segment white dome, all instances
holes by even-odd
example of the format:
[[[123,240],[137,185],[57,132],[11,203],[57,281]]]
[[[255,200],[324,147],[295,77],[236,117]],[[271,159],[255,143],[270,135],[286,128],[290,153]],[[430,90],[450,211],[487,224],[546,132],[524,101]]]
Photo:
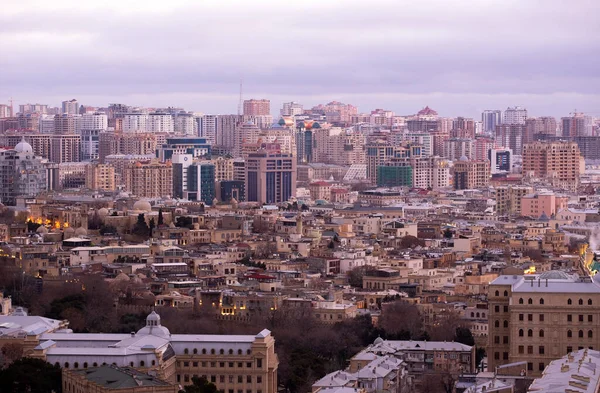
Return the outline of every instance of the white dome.
[[[149,202],[145,200],[138,200],[133,206],[133,210],[143,211],[145,212],[149,212],[153,209],[152,208]]]
[[[146,326],[138,331],[136,335],[152,335],[165,338],[170,336],[170,331],[165,327],[161,326],[160,317],[154,310],[148,316],[146,320]]]
[[[459,161],[465,162],[469,161],[468,157],[467,157],[463,155],[463,156],[460,157]]]
[[[108,209],[106,208],[101,208],[97,211],[99,216],[104,217],[108,215],[109,213]]]
[[[75,230],[75,234],[78,236],[86,236],[87,234],[87,230],[85,228],[81,227],[80,227]]]
[[[24,138],[15,146],[14,150],[20,153],[32,153],[33,151],[33,149],[31,145],[24,140]]]

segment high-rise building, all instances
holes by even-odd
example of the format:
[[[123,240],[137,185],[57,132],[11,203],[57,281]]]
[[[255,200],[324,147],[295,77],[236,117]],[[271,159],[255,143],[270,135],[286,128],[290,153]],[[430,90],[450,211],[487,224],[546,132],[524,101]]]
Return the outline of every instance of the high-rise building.
[[[600,316],[598,309],[600,302],[600,286],[596,280],[569,274],[558,270],[552,270],[540,274],[526,275],[502,275],[490,283],[488,290],[489,314],[489,328],[487,352],[488,356],[488,369],[493,370],[502,365],[523,362],[528,375],[539,376],[549,363],[565,354],[569,354],[578,349],[600,347],[600,329],[598,323]]]
[[[174,125],[173,116],[168,113],[159,112],[155,112],[149,114],[147,118],[146,125],[146,131],[156,133],[174,133]]]
[[[579,183],[581,155],[577,143],[560,141],[556,142],[546,142],[539,141],[526,145],[523,150],[523,158],[522,171],[524,176],[534,178],[550,180],[555,185],[570,188],[576,188]]]
[[[220,157],[212,157],[211,162],[215,167],[215,181],[234,180],[234,159],[226,157],[218,156]]]
[[[28,114],[32,113],[47,114],[48,112],[48,105],[44,104],[39,104],[35,103],[37,104],[23,104],[19,105],[19,112],[22,114]],[[14,114],[10,115],[14,117]]]
[[[509,185],[507,186],[499,186],[495,188],[496,194],[495,198],[496,202],[496,213],[500,215],[514,215],[518,216],[521,215],[521,199],[525,196],[534,192],[533,187],[529,186],[515,185]]]
[[[6,205],[15,205],[18,197],[27,197],[31,198],[35,197],[42,191],[46,189],[46,171],[41,158],[34,155],[32,147],[24,139],[13,148],[15,149],[4,150],[0,150],[0,202]]]
[[[55,115],[45,115],[45,114],[40,116],[39,121],[39,132],[43,134],[53,134],[55,129],[55,123],[54,119]]]
[[[350,124],[352,116],[357,114],[358,112],[357,108],[350,104],[346,104],[336,101],[332,101],[327,104],[323,105],[321,104],[311,109],[311,113],[317,113],[321,114],[325,116],[328,123],[337,124],[339,123],[344,124]]]
[[[515,155],[521,155],[522,153],[524,143],[523,140],[525,132],[525,124],[501,124],[496,126],[496,145],[502,147],[510,149]]]
[[[112,165],[104,164],[95,163],[86,165],[85,187],[91,190],[108,191],[116,191],[115,174],[115,169]]]
[[[253,116],[270,115],[270,100],[264,99],[252,99],[248,100],[244,100],[243,105],[243,115]]]
[[[473,158],[476,160],[482,160],[489,159],[488,154],[490,149],[494,148],[495,144],[495,141],[493,137],[489,136],[482,135],[478,135],[475,139],[474,143],[475,149],[475,154]]]
[[[564,117],[561,119],[562,123],[562,136],[565,137],[592,136],[593,126],[593,121],[591,116],[587,116],[581,113],[575,113],[570,117]]]
[[[80,133],[81,137],[81,152],[83,161],[97,160],[99,157],[99,134],[107,130],[108,126],[108,119],[106,114],[100,112],[84,113],[81,119],[81,129]]]
[[[500,148],[489,148],[487,158],[490,162],[491,170],[491,174],[502,173],[510,172],[512,168],[512,153],[510,149]]]
[[[81,153],[80,149],[81,143],[81,135],[53,135],[50,140],[50,149],[49,160],[58,164],[66,162],[79,162],[81,159]]]
[[[11,106],[4,104],[0,104],[0,118],[5,118],[12,117],[13,115],[12,111]]]
[[[519,106],[509,107],[504,111],[502,122],[504,124],[525,124],[527,117],[527,110]]]
[[[280,115],[283,116],[292,116],[301,115],[303,112],[303,105],[293,101],[289,102],[283,103],[283,107],[280,111]]]
[[[450,131],[450,137],[461,138],[468,138],[472,139],[475,138],[475,121],[470,118],[458,117],[452,121],[452,128]]]
[[[211,146],[205,138],[193,137],[167,137],[165,143],[157,147],[156,152],[158,159],[162,162],[169,160],[176,154],[190,154],[195,158],[204,157],[202,158],[210,159],[211,151]]]
[[[173,192],[173,170],[171,162],[161,163],[156,160],[151,160],[147,161],[138,161],[128,166],[124,171],[124,182],[126,190],[141,198],[158,198],[171,196]]]
[[[377,166],[377,187],[397,187],[401,186],[408,187],[412,187],[412,183],[413,177],[412,168],[410,165],[400,166],[385,165],[383,166]]]
[[[157,135],[150,133],[135,133],[113,132],[101,132],[99,135],[99,162],[104,163],[105,157],[109,155],[119,154],[132,155],[146,155],[150,154],[154,155],[157,147]]]
[[[470,160],[463,156],[460,160],[454,163],[453,172],[453,177],[454,181],[453,185],[455,190],[474,189],[487,187],[489,185],[490,175],[490,165],[489,161],[485,160],[482,161]]]
[[[246,198],[248,202],[271,203],[281,203],[287,201],[296,194],[296,179],[297,173],[295,157],[291,154],[281,153],[280,148],[278,144],[263,144],[257,152],[249,154],[246,160],[245,180]]]
[[[236,129],[235,136],[234,144],[233,148],[232,153],[234,157],[238,157],[242,156],[242,147],[247,144],[256,144],[258,140],[259,135],[261,131],[260,128],[253,123],[249,121],[242,124]]]
[[[39,132],[39,122],[42,115],[38,113],[32,113],[24,114],[20,113],[17,115],[18,127],[19,130],[28,131],[32,131]]]
[[[77,100],[75,99],[70,99],[72,100],[64,101],[62,103],[62,114],[72,115],[76,115],[79,114],[79,105]]]
[[[24,139],[29,144],[32,146],[34,155],[39,156],[42,158],[49,159],[50,153],[51,135],[46,135],[30,133],[26,134],[16,133],[5,133],[0,135],[0,146],[10,147],[14,147]]]
[[[236,131],[238,127],[242,122],[242,116],[234,115],[219,115],[217,118],[215,138],[215,145],[220,146],[226,150],[231,152],[234,148]]]
[[[489,134],[495,134],[495,128],[498,124],[502,123],[502,110],[484,110],[482,114],[482,124],[483,132]]]
[[[219,116],[215,115],[203,115],[198,118],[198,136],[206,139],[210,144],[215,145],[216,143],[217,127]]]
[[[216,196],[215,187],[215,165],[210,162],[204,161],[194,161],[192,154],[175,154],[173,157],[173,192],[172,196],[179,199],[183,199],[191,201],[201,201],[208,205],[212,205]]]
[[[475,140],[466,138],[450,138],[444,142],[444,152],[443,156],[447,159],[451,161],[457,161],[462,157],[466,157],[469,159],[475,159]]]
[[[149,114],[145,113],[127,113],[122,115],[122,128],[123,132],[137,132],[141,131],[143,132],[147,131],[147,126]]]
[[[86,170],[89,163],[81,162],[63,162],[58,164],[59,185],[58,189],[77,189],[82,188],[86,186]]]
[[[538,117],[536,118],[530,118],[526,119],[525,126],[525,135],[523,143],[530,143],[537,139],[536,135],[541,135],[556,136],[558,127],[555,117]]]
[[[190,112],[180,112],[175,115],[174,120],[174,132],[181,135],[188,136],[198,136],[198,126],[195,120],[194,114]]]
[[[65,114],[54,116],[54,134],[59,135],[72,135],[77,134],[81,130],[82,124],[82,117],[78,115],[72,115]]]

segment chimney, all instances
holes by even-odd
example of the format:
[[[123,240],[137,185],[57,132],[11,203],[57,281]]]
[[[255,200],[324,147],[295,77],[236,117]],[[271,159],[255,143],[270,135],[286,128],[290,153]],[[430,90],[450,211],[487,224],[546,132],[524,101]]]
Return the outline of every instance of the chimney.
[[[131,332],[131,337],[134,337],[135,336],[135,332]]]
[[[545,282],[545,286],[548,287],[548,280],[546,277]]]

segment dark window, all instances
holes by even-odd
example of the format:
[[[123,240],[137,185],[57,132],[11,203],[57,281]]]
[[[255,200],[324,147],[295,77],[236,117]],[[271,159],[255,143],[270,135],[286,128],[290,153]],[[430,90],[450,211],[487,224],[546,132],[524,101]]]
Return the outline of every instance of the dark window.
[[[583,305],[583,299],[579,299],[579,305]]]
[[[527,365],[528,372],[529,371],[533,371],[533,364],[532,362],[528,362]]]
[[[528,304],[531,304],[529,305],[533,304],[533,302],[532,298],[529,298],[528,300]]]
[[[569,304],[567,305],[572,305],[572,300],[570,299],[568,299],[567,303]]]
[[[495,296],[499,296],[499,292],[497,289],[495,292]]]
[[[508,352],[503,352],[503,360],[507,360],[509,359],[509,355]]]
[[[567,315],[567,320],[568,322],[572,322],[572,315],[570,314]]]
[[[524,332],[523,329],[519,329],[519,337],[523,337],[524,336]]]
[[[545,347],[543,346],[539,346],[539,353],[540,355],[544,355],[545,353]]]
[[[579,322],[583,322],[584,320],[584,316],[583,315],[579,315]]]
[[[545,317],[544,318],[544,314],[540,314],[539,317],[539,321],[542,322],[543,322]]]
[[[508,296],[508,291],[506,290],[505,289],[504,294],[505,297]]]
[[[494,342],[495,344],[499,344],[500,342],[500,337],[498,336],[494,336]]]
[[[533,354],[533,345],[532,347],[531,345],[527,347],[527,353],[529,354]]]
[[[501,321],[497,320],[494,322],[494,326],[497,328],[501,327],[500,326],[500,322]]]
[[[506,314],[508,311],[508,306],[504,305],[506,306],[503,306],[503,310]]]
[[[544,337],[544,330],[542,329],[540,329],[539,333],[539,337]]]
[[[257,368],[262,368],[262,359],[256,359],[256,362]]]
[[[509,326],[509,324],[507,320],[504,320],[503,324],[504,328],[508,328]]]
[[[569,346],[567,348],[567,353],[568,353],[572,352],[572,348],[573,347]]]
[[[500,354],[499,352],[495,352],[494,355],[494,359],[496,360],[500,360]]]
[[[524,304],[524,302],[522,298],[519,299],[519,304]]]
[[[251,383],[252,381],[252,376],[250,375],[248,375],[246,379],[247,383]]]
[[[588,322],[593,322],[593,316],[592,315],[588,315]]]
[[[219,378],[220,383],[224,383],[225,381],[225,377],[224,375],[220,375]]]
[[[533,331],[534,330],[530,329],[528,331],[528,337],[533,337]]]
[[[507,336],[503,336],[503,344],[508,344],[509,342],[509,337]]]
[[[592,299],[588,299],[588,305],[592,305]]]
[[[519,321],[523,321],[524,319],[524,314],[519,314]]]
[[[520,354],[524,354],[524,347],[523,345],[519,345],[518,348],[518,353]]]
[[[539,365],[539,371],[544,371],[545,367],[545,364],[542,362],[540,362]]]
[[[193,350],[193,354],[197,354],[198,352],[197,348],[194,348]]]
[[[542,298],[540,298],[539,303],[540,305],[544,305],[544,299]]]
[[[500,306],[498,305],[497,304],[494,308],[495,312],[500,312]]]
[[[592,330],[588,330],[588,338],[593,338],[593,332]]]
[[[573,331],[569,330],[567,332],[567,337],[570,338],[572,337],[572,332]]]
[[[528,314],[528,321],[533,321],[533,314]]]
[[[261,384],[262,382],[262,376],[257,376],[256,378],[256,382],[257,384]]]
[[[579,330],[578,334],[579,338],[583,338],[584,337],[584,333],[583,330]]]

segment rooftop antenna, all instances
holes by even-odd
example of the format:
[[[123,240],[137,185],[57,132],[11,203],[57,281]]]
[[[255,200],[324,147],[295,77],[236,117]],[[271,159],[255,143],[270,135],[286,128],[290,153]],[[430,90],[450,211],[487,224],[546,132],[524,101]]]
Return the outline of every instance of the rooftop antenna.
[[[242,102],[243,86],[243,79],[240,79],[239,95],[238,110],[238,115],[239,117],[242,113],[242,108],[243,100]]]

